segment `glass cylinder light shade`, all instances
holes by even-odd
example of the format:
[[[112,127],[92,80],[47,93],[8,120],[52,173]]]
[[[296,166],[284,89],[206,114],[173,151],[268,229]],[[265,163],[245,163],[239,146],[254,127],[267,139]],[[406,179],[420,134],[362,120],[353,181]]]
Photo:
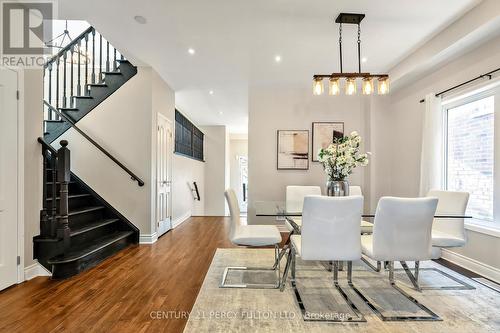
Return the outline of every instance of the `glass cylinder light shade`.
[[[322,79],[318,78],[315,78],[313,82],[313,94],[316,95],[322,95],[324,91],[324,88]]]
[[[378,81],[378,94],[380,95],[384,95],[389,93],[390,87],[389,79],[385,77],[386,78],[379,78]]]
[[[355,78],[346,78],[345,94],[348,95],[355,95],[356,93],[356,82]]]
[[[370,95],[372,94],[374,89],[373,85],[373,81],[371,78],[365,77],[367,78],[363,78],[362,85],[362,91],[363,95]]]
[[[329,81],[329,95],[339,95],[340,91],[340,87],[339,78],[330,78]]]

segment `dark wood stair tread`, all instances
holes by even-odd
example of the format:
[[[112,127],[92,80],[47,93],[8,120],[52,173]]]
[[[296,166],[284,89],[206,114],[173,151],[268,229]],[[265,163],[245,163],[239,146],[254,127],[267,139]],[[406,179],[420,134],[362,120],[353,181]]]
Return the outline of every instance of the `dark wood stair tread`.
[[[103,74],[108,75],[122,75],[124,74],[119,71],[104,71]]]
[[[68,215],[70,216],[77,215],[89,212],[105,209],[105,206],[93,206],[91,207],[87,207],[76,209],[72,211],[70,211]]]
[[[78,247],[70,249],[70,251],[65,255],[55,257],[48,260],[48,264],[53,265],[62,264],[71,262],[76,261],[83,258],[93,254],[106,247],[133,234],[133,231],[117,231],[108,235],[95,239],[92,244],[84,244]]]
[[[81,95],[79,96],[73,96],[70,98],[79,99],[93,99],[93,97],[88,95]]]
[[[91,195],[89,194],[76,194],[72,195],[69,195],[68,198],[71,199],[86,197],[91,197]],[[53,199],[54,198],[50,197],[46,199],[49,201],[52,201]],[[56,197],[56,200],[60,200],[60,197]]]
[[[75,112],[80,110],[77,108],[72,107],[68,108],[59,108],[60,112],[61,111],[69,112],[67,111]]]
[[[52,185],[54,183],[50,181],[45,183],[48,185]],[[74,181],[69,181],[68,184],[77,183]],[[56,185],[59,185],[60,183],[61,182],[56,182]]]
[[[70,235],[73,237],[98,228],[114,223],[119,221],[119,219],[113,218],[114,219],[97,220],[99,221],[92,222],[85,225],[79,228],[73,229],[71,229]]]

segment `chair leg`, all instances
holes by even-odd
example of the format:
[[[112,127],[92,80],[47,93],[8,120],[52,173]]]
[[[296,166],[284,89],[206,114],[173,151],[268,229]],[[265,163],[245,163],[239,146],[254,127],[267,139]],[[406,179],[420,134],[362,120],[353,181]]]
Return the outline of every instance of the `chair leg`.
[[[415,265],[414,276],[417,283],[418,283],[419,273],[419,261],[415,261]]]
[[[274,265],[272,268],[258,267],[248,267],[242,266],[230,267],[226,267],[223,273],[222,280],[219,288],[241,288],[264,289],[279,289],[281,285],[280,263],[278,259],[280,250],[279,244],[275,244],[275,262],[279,263],[275,269]],[[276,271],[276,283],[272,284],[267,283],[261,284],[243,284],[245,283],[237,284],[226,284],[226,279],[230,271],[236,271]]]
[[[291,273],[292,281],[295,282],[296,274],[296,254],[295,250],[292,245],[291,250]]]
[[[339,263],[338,261],[334,261],[332,262],[333,268],[332,266],[333,274],[333,279],[334,285],[338,286],[338,279]]]
[[[294,234],[294,231],[291,231],[289,234],[289,236],[286,242],[281,250],[277,261],[274,263],[273,268],[274,269],[278,266],[278,262],[282,260],[283,257],[287,251],[290,246],[290,236]]]
[[[381,270],[381,262],[379,261],[377,261],[377,265],[376,267],[372,264],[363,256],[362,255],[361,259],[363,262],[373,270],[376,272],[380,272]]]
[[[286,262],[285,266],[284,271],[281,282],[280,291],[283,292],[286,286],[286,282],[288,274],[290,268],[291,258],[291,249],[288,249],[287,259]]]
[[[415,270],[417,278],[414,276],[408,267],[405,261],[400,261],[400,263],[404,270],[414,287],[417,291],[421,292],[421,289],[418,283],[418,261],[415,262]],[[394,271],[394,267],[392,267],[392,271]]]

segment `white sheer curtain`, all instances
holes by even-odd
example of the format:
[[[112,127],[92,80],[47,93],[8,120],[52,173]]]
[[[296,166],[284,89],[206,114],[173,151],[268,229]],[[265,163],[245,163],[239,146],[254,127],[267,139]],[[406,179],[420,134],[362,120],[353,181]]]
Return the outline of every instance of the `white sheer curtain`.
[[[425,196],[430,189],[440,189],[443,184],[443,160],[444,156],[443,123],[443,115],[442,111],[441,98],[432,93],[425,96],[425,111],[422,132],[422,147],[421,156],[420,179],[420,196]]]

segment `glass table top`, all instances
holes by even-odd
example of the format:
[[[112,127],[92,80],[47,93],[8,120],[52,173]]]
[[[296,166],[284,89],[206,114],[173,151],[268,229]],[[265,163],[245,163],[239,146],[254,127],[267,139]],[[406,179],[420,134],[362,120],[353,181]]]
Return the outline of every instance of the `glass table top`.
[[[298,217],[302,216],[302,212],[298,207],[302,207],[302,203],[288,202],[288,205],[283,201],[256,201],[254,205],[256,216],[262,216],[277,217],[281,216],[290,217]],[[454,218],[469,219],[473,216],[461,215],[452,215],[436,214],[434,218]],[[374,213],[366,212],[362,214],[362,218],[372,218],[375,216]]]

